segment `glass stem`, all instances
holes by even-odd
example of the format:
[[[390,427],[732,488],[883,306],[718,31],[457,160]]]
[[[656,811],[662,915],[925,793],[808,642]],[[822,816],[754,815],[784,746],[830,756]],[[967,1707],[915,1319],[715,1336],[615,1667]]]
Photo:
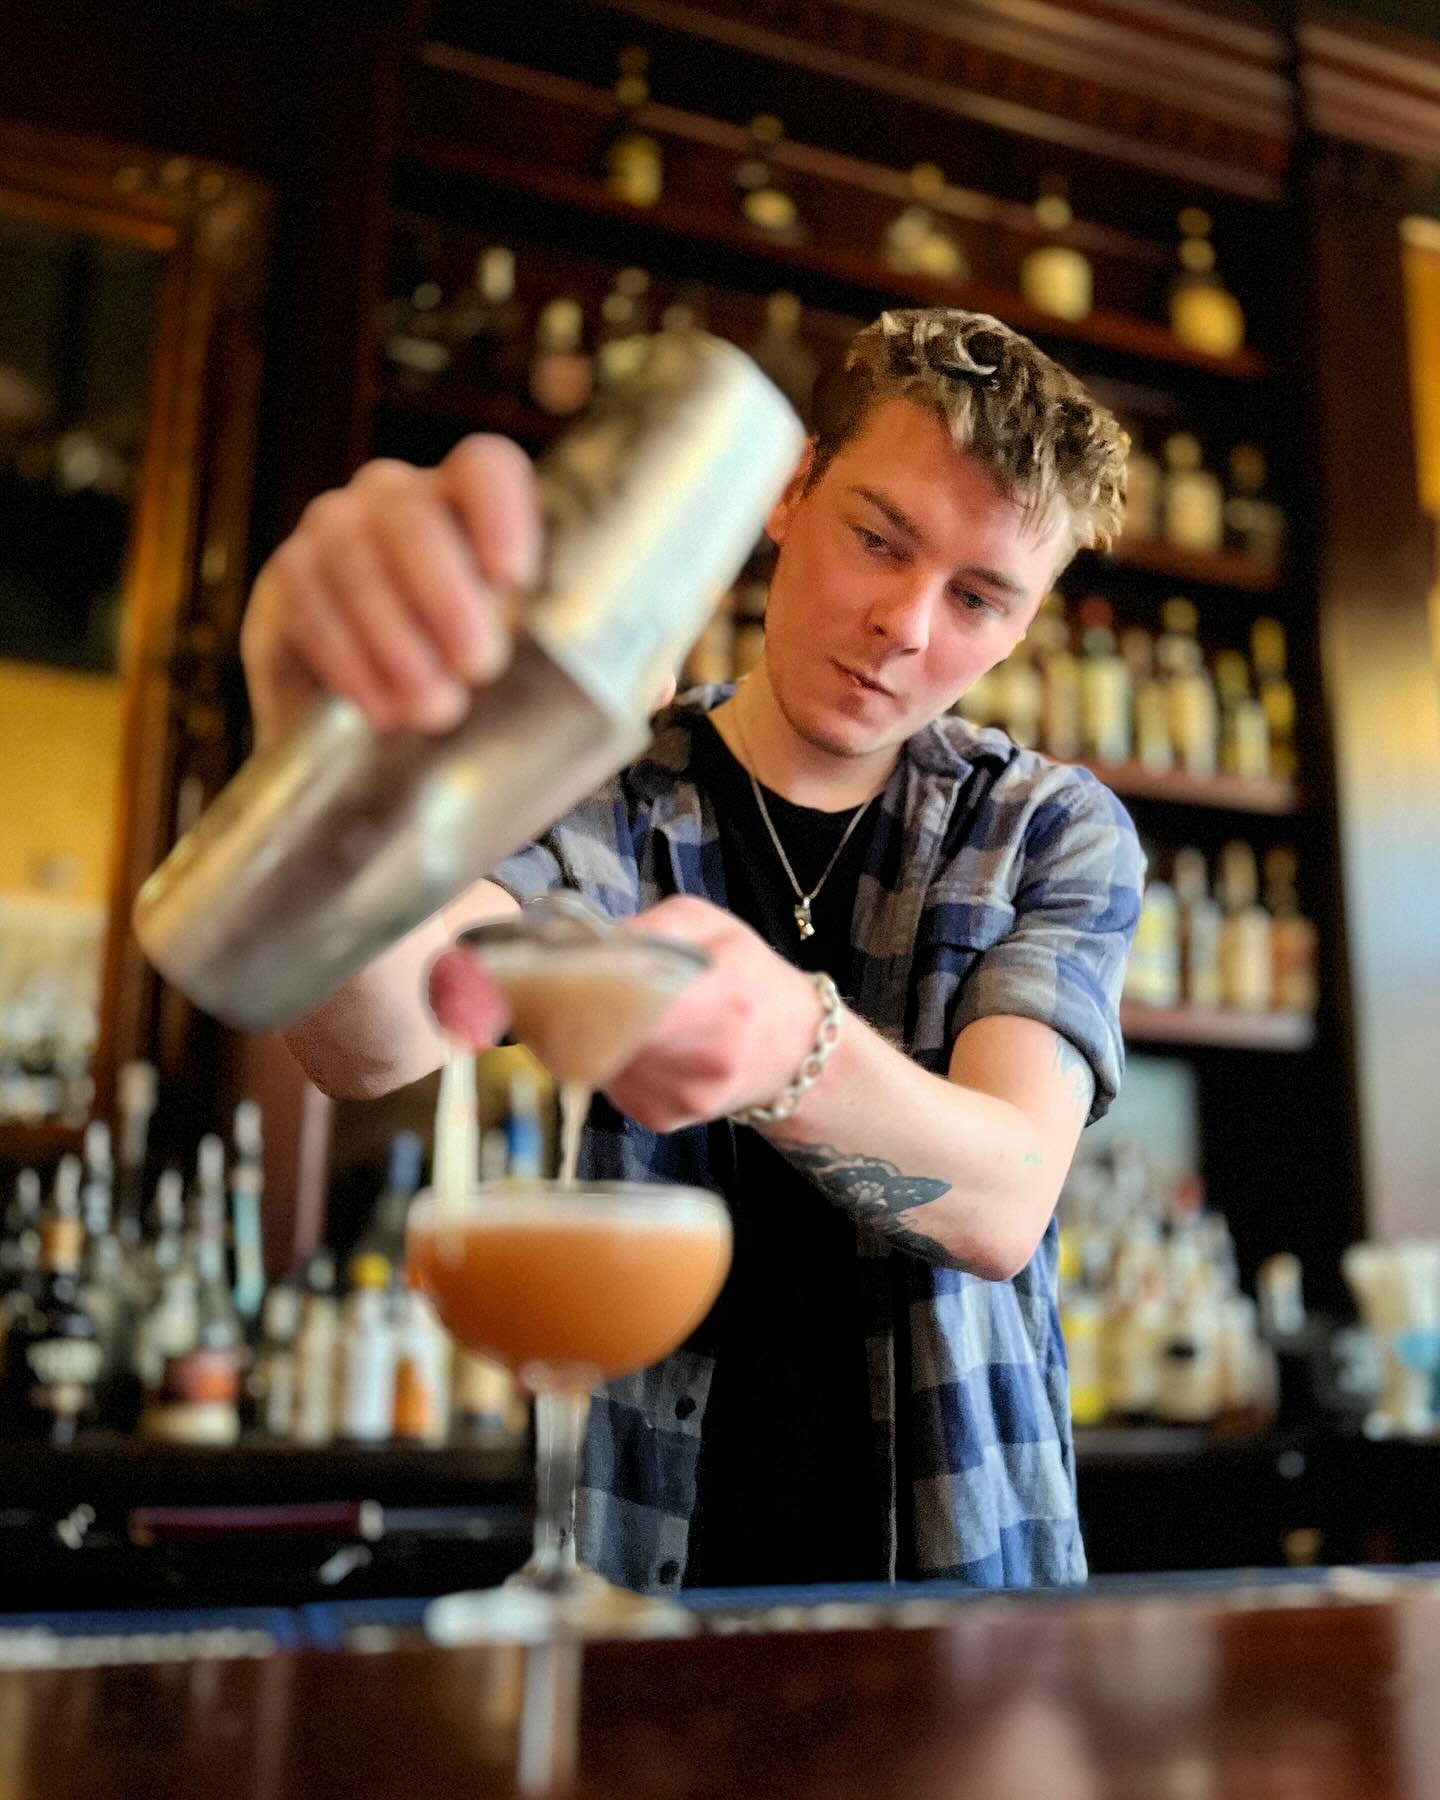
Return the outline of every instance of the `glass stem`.
[[[532,1567],[541,1585],[561,1584],[574,1572],[578,1562],[575,1537],[576,1497],[581,1455],[590,1406],[589,1388],[563,1387],[536,1390],[536,1519]]]

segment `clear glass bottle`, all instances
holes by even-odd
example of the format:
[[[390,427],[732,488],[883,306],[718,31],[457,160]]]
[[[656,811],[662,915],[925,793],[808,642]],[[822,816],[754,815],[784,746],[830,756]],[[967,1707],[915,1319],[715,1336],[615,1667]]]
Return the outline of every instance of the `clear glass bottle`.
[[[259,1105],[253,1100],[241,1100],[236,1107],[232,1125],[229,1183],[233,1264],[233,1302],[246,1337],[253,1337],[258,1325],[266,1287],[262,1204],[264,1184],[263,1145],[263,1119]]]
[[[997,699],[999,721],[1014,743],[1022,748],[1037,749],[1041,740],[1044,709],[1044,681],[1026,642],[1022,639],[995,672],[998,684]]]
[[[1042,676],[1041,742],[1046,753],[1060,762],[1072,762],[1082,755],[1080,679],[1079,663],[1071,648],[1071,626],[1065,599],[1054,590],[1044,598],[1030,629]]]
[[[1286,672],[1287,651],[1285,631],[1280,621],[1262,615],[1254,620],[1251,631],[1251,661],[1258,698],[1266,718],[1269,749],[1269,773],[1292,780],[1298,770],[1295,744],[1296,696]]]
[[[1187,774],[1203,777],[1216,773],[1218,758],[1219,736],[1218,705],[1214,687],[1198,637],[1198,612],[1193,603],[1177,595],[1162,606],[1163,633],[1157,652],[1167,678],[1171,734],[1179,767]]]
[[[1251,693],[1249,665],[1243,653],[1227,647],[1217,652],[1213,664],[1215,686],[1219,705],[1220,766],[1225,772],[1247,779],[1263,779],[1270,771],[1270,751],[1268,727],[1263,706]]]
[[[7,1436],[67,1445],[96,1417],[96,1395],[104,1373],[103,1352],[95,1321],[81,1298],[81,1269],[85,1230],[79,1212],[77,1179],[57,1184],[53,1210],[40,1226],[39,1276],[33,1305],[13,1316],[6,1336],[1,1414]]]
[[[1129,671],[1116,646],[1113,609],[1105,598],[1093,595],[1082,602],[1078,610],[1081,639],[1080,675],[1081,733],[1084,754],[1102,763],[1121,763],[1129,757],[1131,748],[1131,697]]]
[[[1162,451],[1166,468],[1163,484],[1162,515],[1165,541],[1178,550],[1207,554],[1222,549],[1224,536],[1224,497],[1220,479],[1202,465],[1202,448],[1196,436],[1182,431],[1166,438]]]
[[[1049,176],[1042,182],[1042,191],[1034,206],[1034,218],[1044,241],[1026,253],[1020,264],[1019,283],[1021,294],[1035,307],[1054,316],[1071,321],[1083,320],[1093,308],[1093,270],[1090,261],[1077,247],[1055,240],[1067,232],[1074,221],[1063,176]]]
[[[937,279],[959,281],[966,279],[970,270],[964,254],[948,226],[934,213],[933,205],[945,189],[944,175],[938,165],[922,161],[910,173],[911,200],[887,227],[882,237],[881,256],[886,265],[902,274],[918,274]]]
[[[778,290],[768,296],[764,304],[763,328],[749,351],[753,360],[790,402],[803,421],[810,421],[815,385],[820,365],[801,337],[803,309],[798,296],[786,290]]]
[[[251,1416],[256,1428],[268,1438],[288,1442],[294,1434],[296,1399],[296,1341],[301,1321],[302,1299],[298,1290],[289,1284],[277,1282],[268,1288],[263,1306],[259,1347],[247,1387]]]
[[[579,412],[590,400],[594,385],[593,360],[583,347],[584,313],[579,301],[569,296],[556,296],[545,303],[538,317],[528,376],[529,391],[536,404],[552,417],[567,417]]]
[[[1297,890],[1298,858],[1290,845],[1273,845],[1264,857],[1265,905],[1272,921],[1273,1003],[1279,1009],[1313,1014],[1318,1005],[1318,930],[1312,921],[1301,912]]]
[[[1245,343],[1245,318],[1239,303],[1224,285],[1216,270],[1216,253],[1210,239],[1212,223],[1208,214],[1198,207],[1186,207],[1177,215],[1181,238],[1177,253],[1180,271],[1173,284],[1170,299],[1170,326],[1177,339],[1188,347],[1219,358],[1235,354]]]
[[[760,114],[750,120],[750,148],[735,169],[735,180],[740,214],[747,223],[772,236],[793,241],[805,236],[797,205],[783,177],[774,165],[774,152],[784,135],[783,123],[774,115]]]
[[[1221,979],[1225,1006],[1241,1012],[1264,1012],[1273,1005],[1273,952],[1271,916],[1258,902],[1258,876],[1254,849],[1241,839],[1226,842],[1220,856],[1218,896],[1224,912],[1220,947]]]
[[[516,263],[514,251],[505,245],[491,245],[476,258],[472,283],[454,300],[446,323],[455,374],[470,386],[486,389],[509,389],[516,386],[523,354],[524,310],[516,296]]]
[[[1224,996],[1220,962],[1223,915],[1218,903],[1210,896],[1208,867],[1203,852],[1192,845],[1176,849],[1172,867],[1172,880],[1179,910],[1183,996],[1188,1005],[1209,1008],[1221,1006]]]
[[[1268,571],[1278,569],[1283,556],[1286,525],[1282,508],[1267,495],[1268,471],[1265,454],[1257,444],[1247,442],[1233,445],[1228,461],[1229,491],[1224,510],[1226,546],[1248,557]]]
[[[1179,1005],[1181,994],[1180,928],[1177,900],[1173,886],[1153,875],[1146,881],[1139,919],[1127,963],[1123,991],[1126,999],[1142,1005],[1168,1009]]]
[[[383,1256],[369,1254],[353,1257],[348,1268],[350,1290],[344,1302],[339,1349],[339,1373],[338,1434],[348,1442],[382,1442],[391,1438],[394,1420],[395,1381],[394,1377],[395,1345],[388,1300],[391,1266]]]
[[[1152,542],[1161,536],[1162,471],[1159,463],[1145,448],[1139,426],[1130,427],[1131,444],[1126,459],[1126,498],[1123,535],[1128,543]]]
[[[623,48],[619,55],[619,74],[613,90],[618,116],[605,137],[601,153],[602,176],[607,192],[635,207],[653,207],[662,197],[664,182],[664,158],[660,141],[640,124],[637,116],[650,99],[649,75],[650,53],[642,46],[634,45]]]
[[[339,1306],[335,1296],[335,1268],[333,1258],[326,1251],[311,1258],[305,1273],[305,1295],[299,1328],[295,1342],[295,1392],[290,1429],[291,1441],[311,1445],[329,1444],[335,1436],[340,1324]]]

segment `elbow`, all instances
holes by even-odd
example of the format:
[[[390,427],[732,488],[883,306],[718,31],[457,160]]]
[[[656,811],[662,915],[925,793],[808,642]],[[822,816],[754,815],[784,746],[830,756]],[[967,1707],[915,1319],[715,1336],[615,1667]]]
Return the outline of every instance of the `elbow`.
[[[999,1283],[1013,1280],[1033,1259],[1043,1239],[1050,1215],[1048,1211],[1038,1224],[987,1233],[981,1242],[971,1246],[961,1265],[980,1279]]]
[[[328,1061],[314,1053],[314,1047],[297,1035],[286,1035],[285,1042],[290,1054],[310,1083],[324,1096],[332,1101],[379,1100],[427,1071],[418,1069],[413,1077],[389,1067],[372,1064],[344,1064]]]

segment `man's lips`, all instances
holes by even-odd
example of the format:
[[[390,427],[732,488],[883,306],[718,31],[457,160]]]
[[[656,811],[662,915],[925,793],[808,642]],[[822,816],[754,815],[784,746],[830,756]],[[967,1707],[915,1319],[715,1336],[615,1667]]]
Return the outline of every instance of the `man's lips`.
[[[891,698],[895,697],[892,690],[873,677],[836,659],[831,659],[833,664],[842,674],[847,676],[869,691]]]

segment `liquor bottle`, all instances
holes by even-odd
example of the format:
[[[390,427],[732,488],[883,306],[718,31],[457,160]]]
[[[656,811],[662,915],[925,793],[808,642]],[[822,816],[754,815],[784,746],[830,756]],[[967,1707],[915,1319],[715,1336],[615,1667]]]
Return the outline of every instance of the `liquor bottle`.
[[[257,1102],[243,1099],[236,1107],[232,1126],[230,1175],[229,1180],[233,1261],[233,1303],[246,1337],[252,1337],[259,1320],[266,1285],[263,1238],[262,1198],[264,1185],[262,1113]]]
[[[1168,1008],[1178,1005],[1181,997],[1180,931],[1177,898],[1172,885],[1152,875],[1146,880],[1140,915],[1125,972],[1123,990],[1125,998],[1141,1005]]]
[[[1272,923],[1269,915],[1257,900],[1258,876],[1253,848],[1242,840],[1230,840],[1221,850],[1218,896],[1224,912],[1220,950],[1222,988],[1225,1006],[1241,1011],[1262,1013],[1273,1004],[1273,966]]]
[[[1139,427],[1130,432],[1131,441],[1126,460],[1126,496],[1124,522],[1124,539],[1131,543],[1151,542],[1160,537],[1162,474],[1160,463],[1145,450]]]
[[[1222,486],[1218,478],[1203,466],[1200,442],[1189,432],[1178,432],[1165,439],[1162,451],[1166,471],[1163,481],[1162,514],[1164,538],[1171,546],[1188,552],[1209,553],[1221,550],[1224,535]]]
[[[468,384],[478,388],[510,389],[517,381],[524,312],[515,294],[515,258],[513,250],[500,244],[486,248],[476,259],[472,285],[463,291],[452,304],[446,324],[456,374]]]
[[[1133,700],[1134,758],[1140,766],[1153,773],[1167,773],[1174,767],[1174,748],[1171,733],[1168,683],[1157,674],[1155,641],[1150,631],[1138,626],[1131,626],[1121,633],[1120,650],[1127,667]]]
[[[118,1138],[114,1201],[115,1227],[128,1253],[133,1251],[142,1238],[145,1185],[150,1124],[156,1105],[157,1073],[152,1063],[131,1060],[120,1068],[117,1081]]]
[[[802,306],[798,296],[780,289],[765,300],[763,329],[749,350],[753,360],[789,400],[802,420],[809,422],[819,365],[801,337]]]
[[[132,1378],[144,1406],[160,1402],[165,1366],[171,1357],[182,1355],[196,1340],[198,1329],[195,1270],[185,1250],[183,1178],[177,1169],[164,1170],[158,1179],[153,1208],[155,1230],[140,1261],[139,1283],[142,1305],[131,1356]],[[140,1423],[142,1433],[146,1425],[142,1409]]]
[[[1111,604],[1098,595],[1083,600],[1078,610],[1082,653],[1079,668],[1082,748],[1085,754],[1103,763],[1118,763],[1127,760],[1131,747],[1131,698],[1128,668],[1117,650]]]
[[[2,1408],[7,1434],[19,1438],[36,1438],[67,1445],[95,1417],[97,1388],[103,1373],[103,1353],[93,1318],[80,1299],[80,1274],[85,1232],[79,1209],[80,1164],[68,1155],[57,1172],[52,1209],[40,1227],[39,1279],[34,1305],[13,1316],[6,1336]]]
[[[293,1442],[319,1446],[331,1442],[335,1434],[340,1317],[335,1295],[335,1261],[326,1251],[312,1256],[305,1272],[306,1293],[295,1348],[295,1395],[290,1434]]]
[[[601,155],[603,180],[608,193],[636,207],[648,207],[658,203],[663,191],[664,168],[663,151],[658,140],[638,123],[637,115],[649,100],[649,53],[642,45],[624,47],[619,54],[619,76],[612,90],[619,115],[604,139]]]
[[[379,1255],[396,1268],[404,1264],[406,1220],[410,1204],[423,1178],[424,1150],[420,1137],[411,1130],[396,1132],[390,1141],[383,1184],[370,1216],[355,1246],[355,1255]]]
[[[943,171],[935,163],[921,162],[910,173],[911,200],[885,229],[881,245],[882,260],[897,272],[958,281],[966,279],[969,272],[966,257],[951,232],[931,208],[945,189]]]
[[[96,1415],[102,1423],[128,1423],[134,1407],[127,1379],[140,1299],[122,1244],[113,1224],[113,1170],[109,1129],[103,1120],[91,1119],[83,1137],[83,1178],[80,1203],[85,1232],[85,1246],[79,1278],[81,1302],[93,1319],[102,1355],[102,1372],[96,1394]]]
[[[1215,1306],[1207,1296],[1183,1291],[1171,1304],[1162,1335],[1155,1406],[1156,1415],[1167,1422],[1193,1425],[1213,1422],[1221,1410],[1223,1392],[1219,1322]]]
[[[740,680],[762,661],[764,649],[764,620],[768,594],[768,583],[762,578],[753,574],[741,578],[734,587],[732,602],[734,616],[733,679]]]
[[[1174,596],[1162,606],[1163,632],[1156,652],[1167,678],[1171,736],[1180,768],[1189,775],[1208,776],[1217,770],[1219,722],[1215,689],[1197,637],[1198,613],[1192,602]]]
[[[368,1254],[353,1257],[348,1268],[350,1291],[344,1303],[339,1344],[338,1436],[350,1442],[384,1442],[392,1436],[395,1396],[395,1342],[389,1314],[388,1292],[391,1266],[383,1256]]]
[[[792,241],[802,238],[804,234],[797,207],[773,161],[774,150],[784,136],[784,128],[779,118],[762,113],[751,120],[749,150],[734,171],[739,210],[746,222],[770,235]]]
[[[1286,673],[1286,641],[1284,627],[1275,619],[1263,616],[1255,619],[1251,632],[1251,659],[1258,697],[1266,717],[1269,747],[1269,773],[1284,778],[1293,778],[1298,767],[1295,745],[1296,701],[1294,691]]]
[[[246,1384],[248,1411],[251,1422],[266,1437],[287,1442],[293,1435],[296,1398],[296,1363],[295,1346],[301,1318],[301,1295],[293,1285],[278,1281],[268,1288],[262,1309],[260,1337],[256,1357]]]
[[[1019,290],[1032,305],[1054,316],[1073,321],[1087,317],[1093,306],[1093,270],[1088,258],[1074,246],[1052,240],[1067,231],[1074,220],[1063,177],[1046,177],[1033,210],[1037,227],[1047,240],[1025,254],[1019,266]]]
[[[0,1238],[0,1302],[20,1285],[24,1272],[38,1267],[39,1235],[43,1190],[38,1173],[33,1168],[22,1168],[17,1174],[11,1199],[4,1216],[3,1234]]]
[[[1247,556],[1267,570],[1278,569],[1283,553],[1285,530],[1284,512],[1266,493],[1268,474],[1265,456],[1260,447],[1252,443],[1240,443],[1231,448],[1228,465],[1230,494],[1224,505],[1225,540],[1228,547]]]
[[[1223,996],[1220,962],[1220,947],[1223,917],[1220,906],[1210,897],[1208,870],[1203,852],[1192,846],[1183,846],[1175,851],[1172,868],[1172,880],[1179,909],[1183,995],[1188,1005],[1213,1008],[1222,1004]]]
[[[1281,1009],[1313,1013],[1318,1005],[1318,931],[1312,921],[1301,913],[1296,886],[1299,861],[1291,845],[1274,845],[1264,856],[1265,906],[1272,920],[1273,1004]]]
[[[1270,770],[1270,751],[1268,727],[1263,707],[1251,693],[1249,666],[1242,652],[1227,648],[1216,652],[1213,665],[1215,689],[1219,707],[1219,765],[1225,772],[1249,779],[1263,779]]]
[[[142,1415],[141,1430],[148,1436],[184,1443],[233,1443],[239,1436],[241,1394],[248,1357],[243,1326],[232,1297],[226,1254],[225,1158],[223,1142],[212,1134],[200,1140],[186,1260],[194,1282],[194,1339],[181,1349],[172,1348],[165,1358],[159,1393],[148,1398]]]
[[[680,681],[681,689],[728,682],[735,678],[735,623],[733,615],[733,594],[725,594],[718,603],[713,614],[686,658]]]
[[[1223,284],[1216,270],[1216,253],[1210,239],[1211,217],[1198,207],[1186,207],[1177,216],[1182,238],[1177,252],[1181,271],[1173,284],[1170,299],[1170,326],[1180,343],[1207,354],[1222,357],[1236,353],[1244,344],[1245,322],[1241,306]]]
[[[590,399],[594,383],[593,361],[582,347],[584,315],[579,301],[562,295],[548,301],[539,313],[529,371],[529,391],[538,406],[553,417],[567,417],[580,411]]]
[[[525,1061],[517,1061],[509,1073],[507,1113],[505,1123],[508,1174],[520,1180],[536,1179],[542,1174],[544,1133],[540,1117],[540,1088],[531,1064]]]
[[[1035,748],[1040,744],[1044,710],[1044,681],[1023,638],[995,672],[998,685],[997,702],[999,721],[1014,743],[1023,748]]]
[[[415,386],[425,386],[449,368],[451,360],[443,288],[436,280],[428,278],[417,283],[409,294],[408,301],[398,306],[383,330],[383,349],[386,360],[401,379]]]
[[[436,1445],[444,1442],[448,1432],[449,1398],[447,1371],[451,1347],[427,1299],[415,1289],[401,1289],[392,1297],[391,1318],[394,1334],[393,1436],[400,1441]]]
[[[1047,754],[1061,762],[1075,761],[1082,753],[1080,675],[1078,662],[1072,651],[1070,622],[1063,596],[1053,590],[1042,602],[1030,630],[1040,661],[1043,689],[1040,739]]]
[[[604,390],[630,378],[639,367],[646,353],[644,335],[648,329],[648,313],[644,300],[650,285],[650,276],[642,269],[630,267],[619,270],[611,290],[602,301],[594,355],[594,375],[596,388]]]

